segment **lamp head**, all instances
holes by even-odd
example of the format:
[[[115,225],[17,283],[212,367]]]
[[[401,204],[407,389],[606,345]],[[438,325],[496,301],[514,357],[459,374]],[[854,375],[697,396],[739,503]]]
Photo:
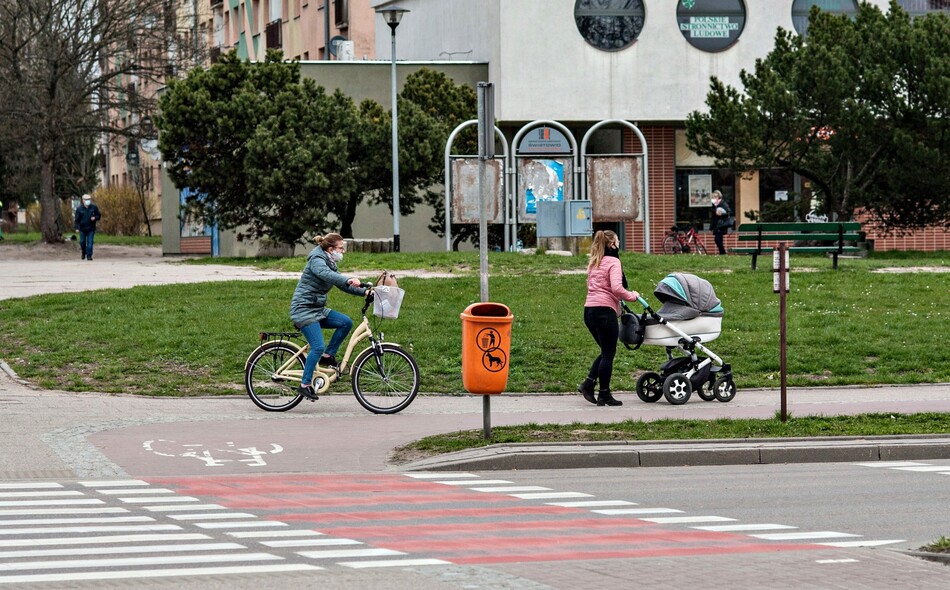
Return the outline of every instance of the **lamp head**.
[[[409,10],[396,6],[390,6],[386,7],[381,7],[376,9],[376,12],[380,14],[384,17],[384,20],[394,32],[396,28],[399,24],[404,13],[410,12]]]

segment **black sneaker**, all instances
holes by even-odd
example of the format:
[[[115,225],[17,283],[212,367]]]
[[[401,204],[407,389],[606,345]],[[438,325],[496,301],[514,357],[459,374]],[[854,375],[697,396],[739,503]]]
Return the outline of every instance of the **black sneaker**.
[[[308,400],[313,401],[317,401],[318,397],[313,387],[308,385],[303,385],[298,388],[298,393]]]
[[[325,354],[320,357],[319,364],[321,365],[335,367],[339,366],[334,356]]]

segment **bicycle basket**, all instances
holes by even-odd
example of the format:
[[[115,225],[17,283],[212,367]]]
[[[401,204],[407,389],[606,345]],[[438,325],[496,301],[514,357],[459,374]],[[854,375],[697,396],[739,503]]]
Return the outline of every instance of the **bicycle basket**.
[[[399,310],[404,297],[405,292],[402,288],[387,286],[378,286],[373,291],[374,298],[373,305],[373,313],[377,316],[386,319],[394,319],[398,318]]]

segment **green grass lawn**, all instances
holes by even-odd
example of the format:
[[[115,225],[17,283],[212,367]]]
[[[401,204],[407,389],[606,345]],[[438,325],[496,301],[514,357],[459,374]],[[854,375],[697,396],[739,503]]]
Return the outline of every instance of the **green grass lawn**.
[[[43,387],[79,391],[129,392],[162,396],[241,394],[244,359],[258,343],[258,332],[291,330],[287,311],[296,280],[290,280],[173,285],[42,296],[0,302],[0,356],[23,377]],[[788,382],[790,386],[950,382],[950,357],[943,339],[950,331],[950,274],[943,272],[871,272],[885,267],[950,266],[947,252],[841,260],[837,271],[831,270],[831,260],[820,256],[793,256],[788,311]],[[508,391],[572,392],[598,352],[581,319],[585,290],[583,258],[493,252],[490,256],[489,299],[509,305],[514,316]],[[479,299],[478,253],[461,253],[347,254],[342,272],[370,279],[383,268],[394,269],[407,293],[399,319],[382,323],[386,338],[409,347],[421,366],[423,392],[461,393],[461,311]],[[779,302],[771,290],[772,274],[768,269],[751,270],[748,256],[679,256],[623,254],[623,262],[632,286],[654,303],[653,288],[669,271],[693,272],[711,281],[726,310],[721,337],[708,345],[732,367],[738,389],[779,385]],[[644,347],[634,353],[621,348],[615,365],[614,390],[631,391],[640,372],[658,369],[666,356],[662,347]],[[267,268],[300,271],[305,259],[257,260],[207,260],[203,262],[254,264]],[[330,306],[356,317],[361,299],[333,292]],[[451,278],[413,279],[400,272],[410,269],[450,272]],[[348,392],[348,383],[339,382],[333,391]],[[78,318],[90,315],[96,320],[78,323]]]
[[[101,232],[97,232],[95,236],[95,244],[101,244],[139,246],[161,246],[161,235],[147,236],[113,236],[105,234]],[[43,236],[38,232],[5,232],[3,235],[4,241],[13,244],[32,244],[40,242]],[[71,231],[65,234],[67,241],[70,236],[78,236],[78,232]],[[0,248],[2,248],[2,242],[0,242]]]
[[[950,434],[950,421],[944,413],[892,414],[879,413],[847,416],[813,416],[795,417],[783,423],[778,416],[771,419],[741,419],[685,420],[665,419],[646,421],[634,420],[606,423],[542,424],[531,423],[522,425],[493,427],[489,441],[484,438],[484,430],[469,430],[426,437],[397,449],[395,455],[397,463],[406,456],[416,458],[486,446],[492,444],[577,442],[586,441],[631,441],[800,437],[869,436],[923,434]]]

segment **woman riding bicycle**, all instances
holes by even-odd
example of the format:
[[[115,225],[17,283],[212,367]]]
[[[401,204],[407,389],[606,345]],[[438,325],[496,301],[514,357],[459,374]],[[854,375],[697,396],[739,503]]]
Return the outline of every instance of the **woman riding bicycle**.
[[[365,296],[368,290],[359,286],[361,280],[344,276],[337,271],[337,265],[343,258],[346,248],[345,240],[338,233],[331,233],[324,236],[316,236],[313,241],[318,245],[308,255],[307,262],[294,292],[290,307],[290,317],[296,328],[302,332],[310,346],[304,367],[299,393],[312,401],[319,399],[312,385],[313,374],[318,362],[336,366],[335,355],[354,324],[352,320],[346,315],[326,307],[328,293],[334,286],[354,296]],[[331,328],[335,331],[327,345],[324,340],[322,330]]]

